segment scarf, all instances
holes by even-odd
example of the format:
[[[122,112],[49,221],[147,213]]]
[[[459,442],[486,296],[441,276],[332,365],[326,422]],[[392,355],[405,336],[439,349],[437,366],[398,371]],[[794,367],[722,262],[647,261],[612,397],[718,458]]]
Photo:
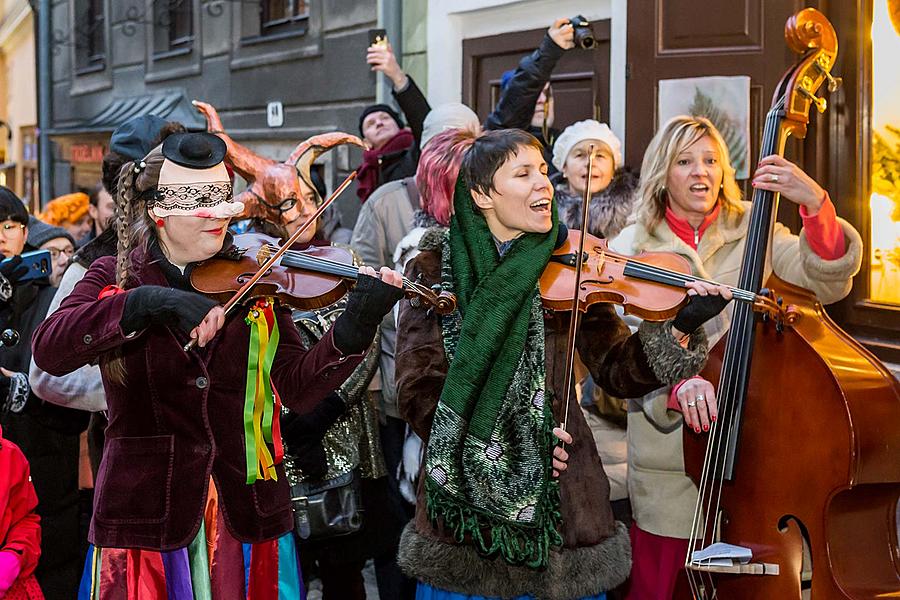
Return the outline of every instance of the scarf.
[[[357,194],[362,203],[366,201],[371,193],[383,182],[379,182],[381,160],[384,156],[394,153],[398,153],[409,148],[415,141],[413,134],[408,129],[403,129],[383,146],[377,149],[364,150],[362,163],[357,173]]]
[[[442,319],[444,346],[450,365],[434,418],[426,455],[426,510],[433,523],[441,519],[459,543],[469,538],[483,556],[501,555],[508,563],[536,568],[547,567],[551,547],[561,545],[558,483],[551,478],[554,421],[545,387],[544,330],[541,303],[537,282],[551,255],[557,235],[558,221],[553,207],[553,228],[549,234],[526,234],[517,239],[501,259],[484,217],[475,211],[468,190],[460,178],[456,185],[455,208],[443,257],[443,284],[457,295],[458,311]]]

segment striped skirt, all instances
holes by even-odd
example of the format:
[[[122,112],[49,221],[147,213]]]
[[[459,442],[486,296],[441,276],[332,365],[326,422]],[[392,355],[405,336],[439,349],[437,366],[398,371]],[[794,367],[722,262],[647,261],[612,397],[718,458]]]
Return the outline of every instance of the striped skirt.
[[[289,532],[277,539],[253,544],[240,543],[227,532],[212,484],[206,512],[197,535],[188,547],[166,552],[138,549],[90,548],[77,600],[302,600],[306,598],[293,534]]]

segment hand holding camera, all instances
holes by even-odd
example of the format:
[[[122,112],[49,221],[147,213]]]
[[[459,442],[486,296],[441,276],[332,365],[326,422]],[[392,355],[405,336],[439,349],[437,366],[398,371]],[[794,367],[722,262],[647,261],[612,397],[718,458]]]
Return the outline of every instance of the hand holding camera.
[[[565,18],[557,19],[549,29],[548,33],[552,40],[561,48],[568,50],[577,47],[584,49],[593,49],[596,44],[590,22],[580,15],[570,18]]]

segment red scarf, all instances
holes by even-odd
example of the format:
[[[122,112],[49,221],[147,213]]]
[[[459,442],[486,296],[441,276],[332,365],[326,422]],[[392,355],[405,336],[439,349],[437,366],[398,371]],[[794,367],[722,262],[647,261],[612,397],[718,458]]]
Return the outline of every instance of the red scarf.
[[[414,135],[407,129],[403,129],[383,146],[377,149],[366,150],[363,155],[362,163],[357,172],[357,179],[358,183],[357,194],[361,202],[365,202],[369,196],[379,186],[380,157],[407,149],[414,143]]]
[[[700,240],[706,229],[715,221],[719,214],[721,205],[717,204],[713,210],[709,214],[705,216],[699,227],[695,230],[688,221],[676,215],[669,206],[666,207],[665,220],[672,232],[676,234],[681,240],[696,250]]]

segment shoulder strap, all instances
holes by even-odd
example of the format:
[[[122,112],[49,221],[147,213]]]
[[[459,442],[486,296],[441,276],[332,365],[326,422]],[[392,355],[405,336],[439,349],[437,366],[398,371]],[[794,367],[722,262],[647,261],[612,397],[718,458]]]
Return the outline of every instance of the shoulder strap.
[[[402,182],[407,192],[408,199],[412,207],[414,213],[421,209],[420,202],[420,196],[414,176],[403,178]]]

